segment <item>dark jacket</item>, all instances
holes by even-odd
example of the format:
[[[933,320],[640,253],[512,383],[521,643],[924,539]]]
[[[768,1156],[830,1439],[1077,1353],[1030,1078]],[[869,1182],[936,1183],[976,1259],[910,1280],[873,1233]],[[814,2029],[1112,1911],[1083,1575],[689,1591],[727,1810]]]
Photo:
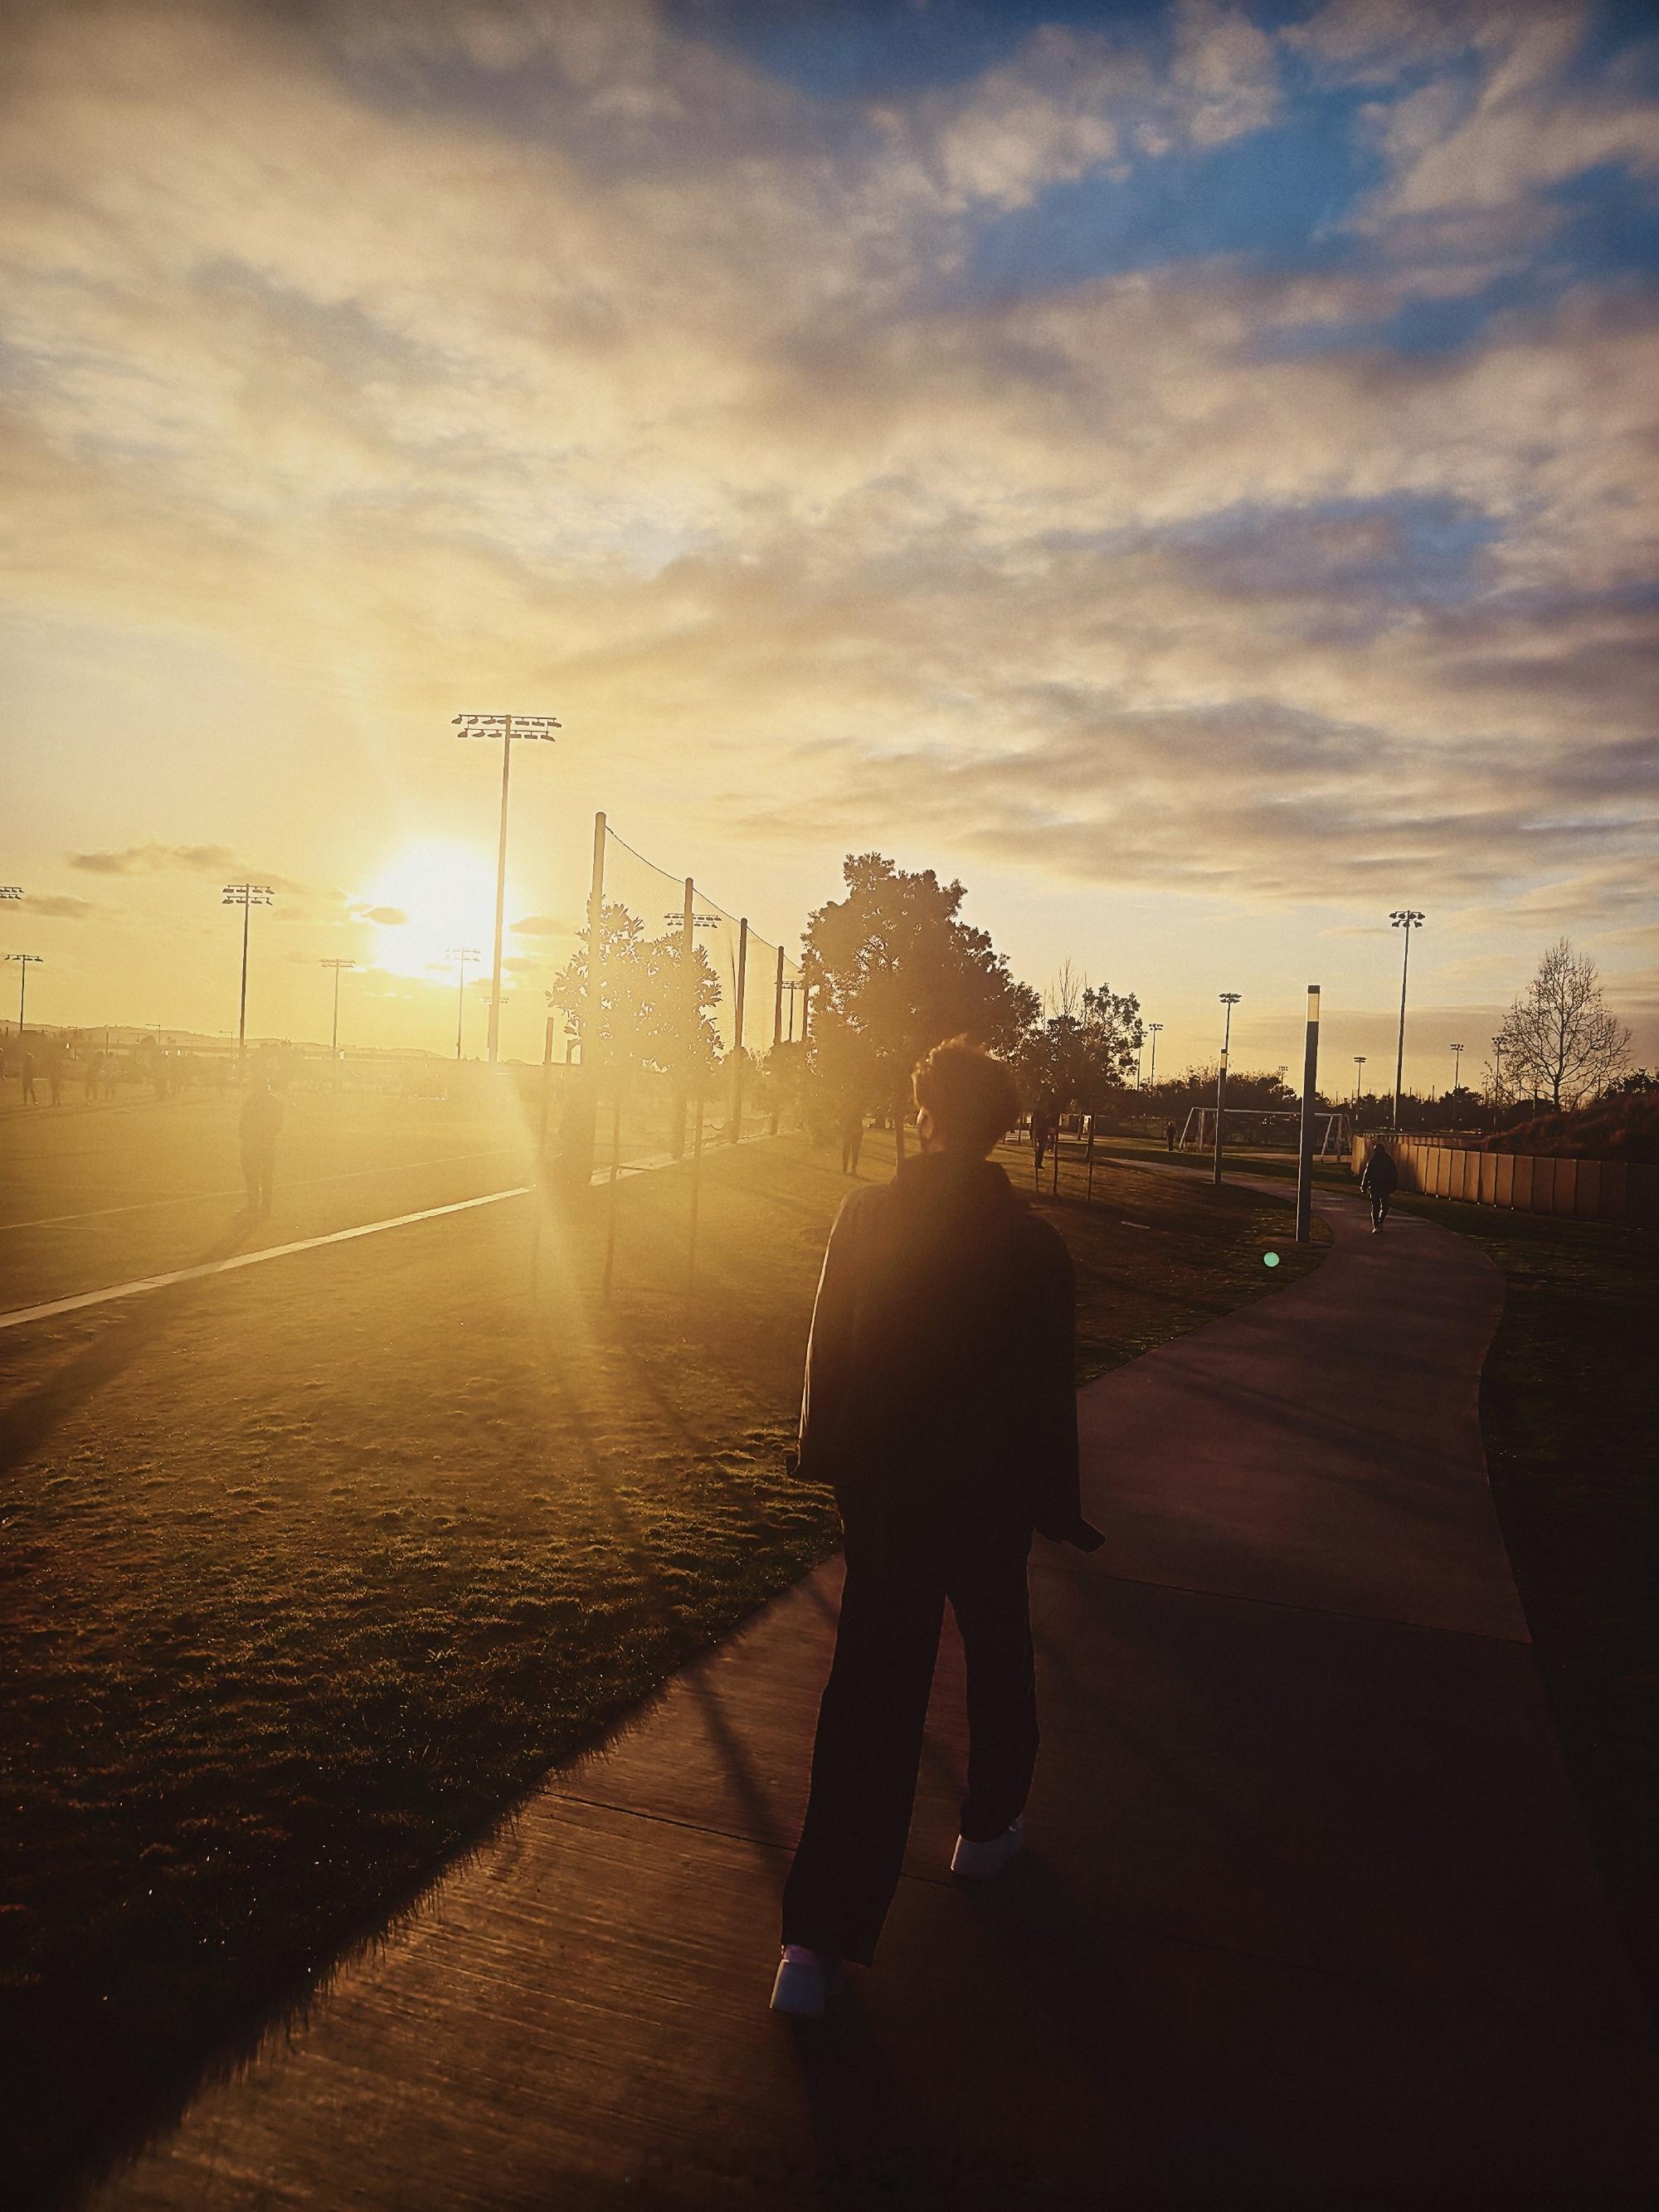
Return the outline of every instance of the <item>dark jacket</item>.
[[[872,1532],[892,1522],[1031,1529],[1091,1548],[1101,1540],[1080,1518],[1073,1347],[1074,1273],[1064,1241],[1016,1195],[1000,1166],[981,1159],[938,1152],[907,1159],[890,1182],[856,1191],[843,1204],[829,1241],[812,1321],[800,1423],[801,1471],[832,1484],[846,1523]]]
[[[240,1119],[240,1144],[244,1151],[255,1154],[274,1150],[283,1113],[282,1101],[268,1090],[256,1085],[251,1090],[242,1109]]]
[[[1366,1159],[1359,1178],[1359,1187],[1369,1194],[1382,1197],[1392,1193],[1398,1184],[1398,1172],[1391,1155],[1383,1148],[1376,1146]]]

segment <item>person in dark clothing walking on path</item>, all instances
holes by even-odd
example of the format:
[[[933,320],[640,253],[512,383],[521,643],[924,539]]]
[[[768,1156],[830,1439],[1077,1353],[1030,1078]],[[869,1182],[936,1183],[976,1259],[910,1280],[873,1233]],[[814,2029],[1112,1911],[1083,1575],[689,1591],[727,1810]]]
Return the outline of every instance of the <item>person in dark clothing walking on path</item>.
[[[944,1605],[949,1600],[965,1646],[970,1747],[967,1790],[951,1869],[968,1879],[990,1878],[1018,1851],[1038,1740],[1026,1570],[1033,1531],[1091,1550],[1103,1540],[1081,1518],[1073,1357],[1073,1273],[1063,1239],[1030,1212],[987,1154],[1016,1118],[1017,1096],[1009,1069],[962,1037],[936,1047],[915,1072],[920,1153],[902,1162],[890,1182],[863,1188],[843,1203],[830,1239],[811,1324],[800,1426],[800,1471],[832,1485],[845,1529],[846,1571],[835,1656],[820,1709],[806,1817],[785,1892],[774,2010],[817,2018],[841,1985],[842,1961],[869,1965],[896,1886],[910,1820]]]
[[[844,1102],[842,1118],[842,1174],[856,1176],[858,1172],[865,1122],[865,1109],[861,1096],[853,1096]]]
[[[1030,1123],[1034,1157],[1034,1176],[1040,1179],[1048,1148],[1057,1140],[1058,1118],[1048,1106],[1043,1104],[1031,1113]]]
[[[1177,1133],[1176,1126],[1172,1119],[1165,1123],[1166,1152],[1172,1155],[1176,1152]]]
[[[247,1212],[251,1214],[269,1214],[271,1206],[276,1138],[283,1121],[283,1103],[270,1086],[269,1079],[256,1078],[240,1114],[240,1130],[242,1164],[247,1195]]]
[[[1372,1218],[1372,1234],[1380,1234],[1386,1218],[1390,1200],[1398,1182],[1398,1172],[1392,1157],[1380,1140],[1375,1140],[1361,1173],[1358,1184],[1370,1198]]]

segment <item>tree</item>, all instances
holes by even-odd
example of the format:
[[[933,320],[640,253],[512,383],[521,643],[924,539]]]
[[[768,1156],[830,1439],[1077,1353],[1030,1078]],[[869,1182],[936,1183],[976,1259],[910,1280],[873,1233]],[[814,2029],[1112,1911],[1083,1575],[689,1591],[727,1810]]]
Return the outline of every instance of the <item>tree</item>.
[[[1524,995],[1514,1002],[1498,1033],[1506,1081],[1537,1097],[1547,1097],[1557,1110],[1574,1106],[1606,1086],[1627,1066],[1632,1032],[1621,1025],[1605,1002],[1596,967],[1587,957],[1577,956],[1565,936],[1543,954],[1537,973]]]
[[[1018,1062],[1030,1096],[1060,1109],[1074,1100],[1086,1111],[1098,1111],[1105,1093],[1121,1089],[1131,1078],[1145,1035],[1137,998],[1113,994],[1108,986],[1078,986],[1069,962],[1063,967],[1050,1003],[1056,1009],[1041,1027],[1029,1030],[1019,1046]]]
[[[682,944],[673,937],[645,938],[642,922],[621,905],[605,905],[603,916],[598,1005],[590,1004],[588,988],[588,929],[580,932],[577,947],[546,994],[550,1004],[568,1013],[580,1028],[585,1057],[627,1072],[672,1074],[681,1080],[712,1071],[719,1056],[720,1040],[709,1011],[720,998],[720,986],[701,945],[692,948],[696,1016],[689,1022]]]
[[[1012,1054],[1041,1011],[1037,994],[1015,978],[986,933],[959,920],[966,890],[958,881],[941,885],[934,871],[907,872],[877,853],[848,856],[842,866],[847,896],[813,912],[805,934],[804,965],[814,985],[812,1057],[826,1074],[831,1060],[850,1073],[867,1067],[875,1100],[892,1105],[900,1146],[910,1071],[921,1055],[945,1037],[966,1032],[994,1050]]]

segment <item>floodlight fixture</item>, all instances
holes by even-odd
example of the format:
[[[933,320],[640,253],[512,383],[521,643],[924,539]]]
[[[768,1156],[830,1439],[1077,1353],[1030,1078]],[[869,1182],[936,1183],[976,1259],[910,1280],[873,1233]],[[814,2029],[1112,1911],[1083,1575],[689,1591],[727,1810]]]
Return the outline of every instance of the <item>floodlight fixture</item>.
[[[500,738],[503,744],[496,894],[494,926],[492,981],[488,1030],[488,1059],[494,1064],[498,1057],[511,751],[513,740],[556,742],[553,733],[562,726],[556,717],[504,713],[462,713],[452,717],[452,726],[462,738]]]
[[[0,885],[0,900],[21,900],[24,895],[22,887],[19,885]]]
[[[1394,1127],[1399,1130],[1403,1073],[1403,1050],[1410,942],[1413,930],[1422,926],[1425,918],[1423,911],[1410,909],[1391,910],[1389,918],[1392,926],[1403,931],[1404,955],[1402,960],[1402,981],[1395,1091]]]
[[[1156,1077],[1156,1058],[1158,1036],[1165,1025],[1163,1022],[1148,1022],[1144,1026],[1152,1041],[1150,1064],[1147,1079],[1149,1085],[1155,1087]]]
[[[1449,1049],[1454,1058],[1454,1077],[1453,1091],[1454,1095],[1461,1087],[1461,1057],[1465,1047],[1460,1042],[1454,1042],[1449,1045]]]
[[[246,1057],[246,1013],[249,945],[249,918],[252,907],[274,904],[274,896],[270,886],[245,881],[224,885],[222,896],[222,905],[241,908],[244,916],[242,933],[238,1042],[239,1068]]]
[[[26,994],[27,973],[31,965],[43,963],[45,957],[30,952],[14,952],[7,956],[8,960],[20,964],[19,1037],[20,1046],[25,1031]]]

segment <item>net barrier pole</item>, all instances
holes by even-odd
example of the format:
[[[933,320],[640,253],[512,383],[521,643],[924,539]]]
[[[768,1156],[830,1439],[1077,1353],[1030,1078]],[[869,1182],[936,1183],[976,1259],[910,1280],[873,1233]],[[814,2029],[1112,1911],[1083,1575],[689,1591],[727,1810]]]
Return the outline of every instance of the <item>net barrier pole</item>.
[[[578,1020],[581,1057],[579,1090],[566,1116],[568,1127],[562,1165],[562,1180],[570,1193],[590,1188],[594,1162],[599,1064],[603,1056],[600,1036],[602,1006],[599,981],[604,891],[606,818],[602,811],[596,813],[587,915],[587,943],[582,1004]]]
[[[1086,1183],[1085,1203],[1089,1207],[1092,1207],[1092,1187],[1095,1161],[1095,1135],[1094,1117],[1091,1114],[1089,1118],[1086,1148]]]
[[[733,1075],[731,1107],[732,1121],[728,1140],[735,1144],[740,1139],[744,1091],[744,1038],[746,971],[749,924],[746,917],[740,917],[735,988],[734,1020]]]
[[[783,1002],[785,955],[783,945],[779,944],[775,965],[775,1012],[773,1042],[774,1056],[782,1040]],[[769,1133],[775,1138],[778,1133],[780,1117],[778,1098],[779,1070],[775,1056],[772,1064],[771,1106]]]
[[[602,1298],[607,1304],[611,1297],[616,1241],[622,1106],[621,1065],[619,1058],[612,1070],[612,1122],[608,1192],[606,1248],[602,1285]]]
[[[684,1321],[689,1328],[693,1307],[704,1127],[704,1099],[702,1084],[699,1082],[696,1089],[689,1228]]]
[[[514,738],[513,716],[509,714],[504,720],[502,770],[498,849],[498,864],[494,923],[492,976],[487,1033],[487,1059],[491,1066],[498,1062],[501,969],[507,860],[511,747]]]
[[[1053,1138],[1051,1170],[1051,1197],[1058,1197],[1058,1180],[1061,1140],[1061,1133],[1057,1116]]]
[[[684,1063],[677,1082],[672,1109],[672,1154],[676,1160],[683,1159],[685,1149],[688,1086],[696,1042],[697,1018],[694,920],[695,884],[692,876],[684,878],[681,953],[683,983]]]
[[[539,1249],[545,1203],[546,1148],[556,1018],[550,1012],[546,1019],[538,1134],[532,1194],[533,1210],[531,1248],[530,1288],[533,1297],[538,1287]]]
[[[1311,1225],[1313,1146],[1320,1020],[1321,988],[1316,983],[1308,986],[1304,1078],[1299,1128],[1295,1239],[1298,1245],[1310,1242]]]

